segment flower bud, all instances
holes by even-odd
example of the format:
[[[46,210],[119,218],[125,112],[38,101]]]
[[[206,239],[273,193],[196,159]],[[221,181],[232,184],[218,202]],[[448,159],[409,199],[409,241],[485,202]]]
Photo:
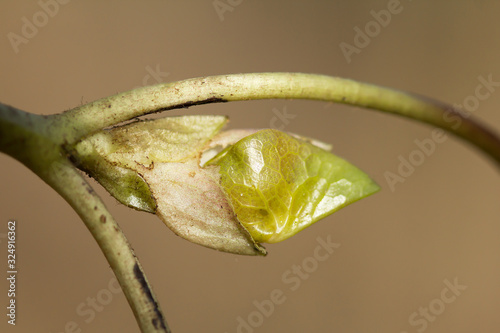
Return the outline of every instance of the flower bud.
[[[138,122],[99,132],[83,140],[75,146],[74,157],[80,167],[102,184],[120,202],[137,209],[155,213],[176,234],[195,243],[222,251],[250,255],[265,255],[266,251],[259,243],[275,243],[288,238],[322,218],[347,205],[379,190],[378,186],[366,175],[355,167],[324,149],[327,145],[274,130],[235,130],[218,133],[227,121],[226,117],[214,116],[185,116]]]
[[[208,148],[215,148],[219,145],[227,145],[227,135],[222,135],[220,142],[210,146],[211,140],[227,122],[227,118],[222,116],[182,116],[133,123],[101,131],[83,140],[75,146],[74,158],[78,166],[99,182],[120,202],[134,208],[157,214],[164,223],[178,235],[195,243],[226,252],[250,255],[266,255],[265,249],[256,243],[238,221],[219,183],[218,167],[201,168],[199,162],[202,152]]]

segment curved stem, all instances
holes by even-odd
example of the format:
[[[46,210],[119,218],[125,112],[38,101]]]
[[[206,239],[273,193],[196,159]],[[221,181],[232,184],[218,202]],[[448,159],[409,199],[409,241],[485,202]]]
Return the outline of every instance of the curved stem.
[[[97,242],[116,276],[133,312],[142,332],[171,332],[139,262],[125,236],[117,223],[108,211],[99,197],[71,163],[65,160],[53,164],[51,176],[46,181],[71,205],[81,218]]]
[[[475,145],[486,153],[500,165],[500,138],[490,130],[471,118],[467,118],[452,107],[423,97],[350,80],[320,75],[295,73],[262,73],[227,75],[198,78],[141,88],[102,99],[60,114],[47,117],[34,115],[0,104],[0,150],[18,159],[29,167],[65,198],[80,216],[98,243],[115,273],[143,332],[170,332],[140,265],[124,235],[99,198],[65,156],[64,147],[75,143],[83,137],[99,130],[145,114],[209,103],[262,99],[308,99],[337,102],[379,110],[418,120],[445,129]]]
[[[6,153],[22,162],[53,188],[69,203],[82,219],[100,247],[114,272],[131,307],[142,332],[170,332],[166,322],[144,274],[140,264],[123,233],[100,199],[75,167],[68,161],[62,149],[62,144],[57,138],[59,132],[53,130],[51,118],[28,113],[0,103],[0,151]]]
[[[68,144],[74,143],[83,136],[127,120],[150,113],[208,103],[263,99],[306,99],[336,102],[369,108],[391,113],[421,121],[444,129],[475,145],[500,164],[500,137],[471,117],[466,118],[457,110],[446,104],[426,98],[382,87],[340,78],[321,75],[296,73],[258,73],[256,74],[237,74],[195,78],[177,82],[145,87],[111,96],[74,109],[58,116],[54,120],[58,127],[64,127],[67,123],[78,124],[66,136]]]

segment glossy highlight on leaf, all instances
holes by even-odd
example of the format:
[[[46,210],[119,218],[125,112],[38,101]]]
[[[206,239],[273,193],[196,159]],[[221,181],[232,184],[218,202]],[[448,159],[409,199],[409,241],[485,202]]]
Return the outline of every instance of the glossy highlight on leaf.
[[[226,192],[238,219],[249,232],[256,242],[274,243],[287,239],[315,222],[347,205],[378,191],[380,187],[360,170],[346,161],[310,143],[273,129],[266,129],[246,137],[220,153],[207,164],[220,166],[221,185]]]

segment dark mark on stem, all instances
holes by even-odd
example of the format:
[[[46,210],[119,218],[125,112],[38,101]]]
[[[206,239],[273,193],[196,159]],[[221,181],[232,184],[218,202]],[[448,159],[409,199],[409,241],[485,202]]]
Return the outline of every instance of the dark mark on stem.
[[[178,104],[171,106],[155,110],[154,113],[156,113],[169,110],[183,108],[188,108],[192,106],[207,104],[216,103],[223,103],[228,102],[228,100],[217,97],[211,97],[204,100],[196,101],[188,101],[184,103]]]
[[[147,297],[149,301],[153,304],[154,310],[156,317],[152,319],[153,326],[157,329],[161,328],[168,332],[171,331],[166,328],[165,321],[161,312],[159,309],[158,304],[154,298],[150,289],[146,281],[143,273],[137,262],[134,267],[134,274],[136,278],[140,284],[143,291]]]

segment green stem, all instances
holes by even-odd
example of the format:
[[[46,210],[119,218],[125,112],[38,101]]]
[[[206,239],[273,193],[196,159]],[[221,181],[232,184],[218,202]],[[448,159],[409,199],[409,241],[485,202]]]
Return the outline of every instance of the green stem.
[[[170,332],[166,322],[144,274],[140,264],[123,233],[98,196],[84,179],[79,171],[69,162],[63,149],[64,136],[54,129],[52,118],[31,114],[0,103],[0,151],[4,152],[17,159],[28,167],[53,188],[71,205],[81,218],[97,242],[114,272],[131,307],[142,332]]]
[[[50,178],[46,179],[47,183],[55,189],[69,203],[82,219],[97,242],[115,274],[126,297],[142,332],[171,332],[140,264],[125,236],[120,228],[99,197],[81,175],[69,161],[65,160],[54,164]]]
[[[177,82],[145,87],[104,98],[66,112],[55,119],[58,126],[65,127],[70,123],[76,124],[66,136],[69,144],[76,142],[81,137],[109,126],[146,114],[201,104],[232,101],[264,99],[306,99],[336,102],[383,111],[410,118],[442,128],[462,138],[478,147],[500,164],[500,137],[471,117],[467,118],[451,106],[426,98],[382,87],[340,78],[321,75],[296,73],[257,73],[214,76],[190,79]]]
[[[228,75],[198,78],[146,87],[108,97],[76,108],[64,113],[47,117],[27,113],[0,103],[0,150],[16,158],[30,168],[65,198],[80,216],[98,243],[116,275],[132,308],[142,332],[170,332],[134,253],[120,229],[99,198],[66,157],[65,147],[70,147],[83,137],[107,127],[150,113],[208,103],[262,99],[306,99],[336,102],[379,110],[418,120],[444,129],[475,145],[500,164],[500,138],[490,130],[470,117],[466,118],[450,106],[429,99],[390,89],[339,78],[311,74],[291,73],[261,73]]]
[[[15,158],[38,174],[42,178],[48,171],[53,160],[61,156],[57,145],[47,134],[47,127],[48,121],[46,117],[28,113],[10,106],[6,105],[0,103],[0,151],[5,153]]]

